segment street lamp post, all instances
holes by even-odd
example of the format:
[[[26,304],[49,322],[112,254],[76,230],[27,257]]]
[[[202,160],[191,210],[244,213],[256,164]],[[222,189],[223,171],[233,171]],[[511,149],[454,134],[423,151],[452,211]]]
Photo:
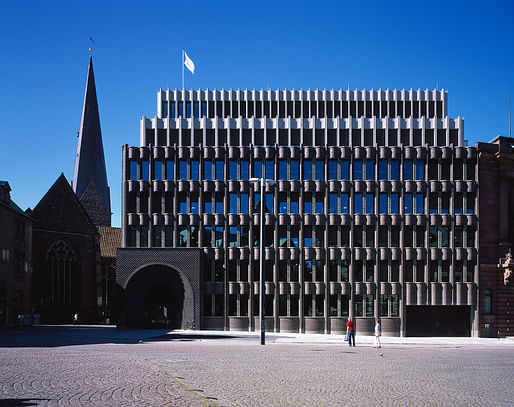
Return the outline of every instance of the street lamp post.
[[[268,180],[263,177],[261,178],[250,178],[250,181],[260,181],[260,196],[261,200],[260,215],[260,250],[259,255],[260,265],[259,276],[260,280],[259,285],[259,314],[260,336],[260,341],[261,345],[265,345],[265,306],[264,297],[265,293],[264,286],[264,250],[265,228],[264,223],[265,219],[265,205],[264,201],[265,187],[265,183],[268,182],[274,183],[274,180]]]

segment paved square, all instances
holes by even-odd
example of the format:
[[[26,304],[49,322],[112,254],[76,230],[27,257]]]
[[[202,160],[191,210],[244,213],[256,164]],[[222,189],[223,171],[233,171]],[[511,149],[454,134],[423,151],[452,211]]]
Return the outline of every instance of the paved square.
[[[347,406],[512,406],[514,398],[514,347],[490,341],[482,345],[460,345],[450,341],[447,345],[417,345],[387,344],[381,349],[374,349],[365,344],[350,349],[346,344],[333,341],[300,343],[270,335],[266,346],[260,346],[258,336],[180,334],[155,331],[117,331],[113,328],[61,327],[40,327],[16,331],[0,331],[0,406],[74,406],[78,405],[129,406]]]

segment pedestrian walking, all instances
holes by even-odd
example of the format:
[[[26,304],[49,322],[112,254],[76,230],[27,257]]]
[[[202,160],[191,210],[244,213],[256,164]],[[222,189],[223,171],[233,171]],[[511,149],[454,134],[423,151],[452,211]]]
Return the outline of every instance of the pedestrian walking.
[[[78,313],[75,313],[73,318],[74,324],[74,325],[78,325],[79,319]]]
[[[355,348],[355,331],[354,324],[351,318],[349,318],[346,325],[347,327],[348,342],[350,347],[352,346],[352,341]]]
[[[380,319],[376,319],[376,324],[374,330],[374,340],[373,347],[380,348],[381,348],[380,335],[381,337],[381,324]]]

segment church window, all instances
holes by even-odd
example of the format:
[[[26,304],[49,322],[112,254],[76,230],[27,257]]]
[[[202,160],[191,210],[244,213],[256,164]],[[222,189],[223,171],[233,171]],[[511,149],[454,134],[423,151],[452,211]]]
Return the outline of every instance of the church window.
[[[45,302],[49,305],[71,306],[73,301],[74,281],[74,275],[76,260],[76,256],[74,251],[67,243],[62,240],[57,240],[49,249],[46,255],[47,275],[46,277]]]

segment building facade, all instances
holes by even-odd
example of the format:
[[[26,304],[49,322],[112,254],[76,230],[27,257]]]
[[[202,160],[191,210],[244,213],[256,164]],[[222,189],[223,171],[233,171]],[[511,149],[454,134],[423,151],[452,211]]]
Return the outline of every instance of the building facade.
[[[31,290],[32,268],[31,262],[32,254],[32,234],[33,218],[23,211],[11,198],[11,187],[7,181],[0,181],[0,304],[0,326],[24,323],[30,324],[31,320],[20,320],[19,315],[30,314],[31,310],[30,294]]]
[[[344,333],[348,317],[355,319],[357,332],[371,333],[375,318],[380,317],[385,335],[477,335],[479,331],[478,300],[478,165],[476,148],[465,146],[463,119],[447,116],[447,92],[443,90],[359,91],[232,90],[158,91],[156,118],[142,118],[139,147],[123,146],[122,213],[122,246],[117,255],[117,279],[128,325],[163,325],[210,329],[257,330],[259,279],[259,218],[261,198],[265,203],[265,293],[266,329],[279,332]],[[264,198],[252,178],[268,178]]]
[[[478,143],[479,158],[480,200],[480,260],[480,336],[512,336],[514,331],[514,319],[512,315],[514,308],[514,277],[507,273],[514,271],[514,263],[501,268],[512,252],[514,241],[514,139],[506,137],[498,137],[489,143]]]

